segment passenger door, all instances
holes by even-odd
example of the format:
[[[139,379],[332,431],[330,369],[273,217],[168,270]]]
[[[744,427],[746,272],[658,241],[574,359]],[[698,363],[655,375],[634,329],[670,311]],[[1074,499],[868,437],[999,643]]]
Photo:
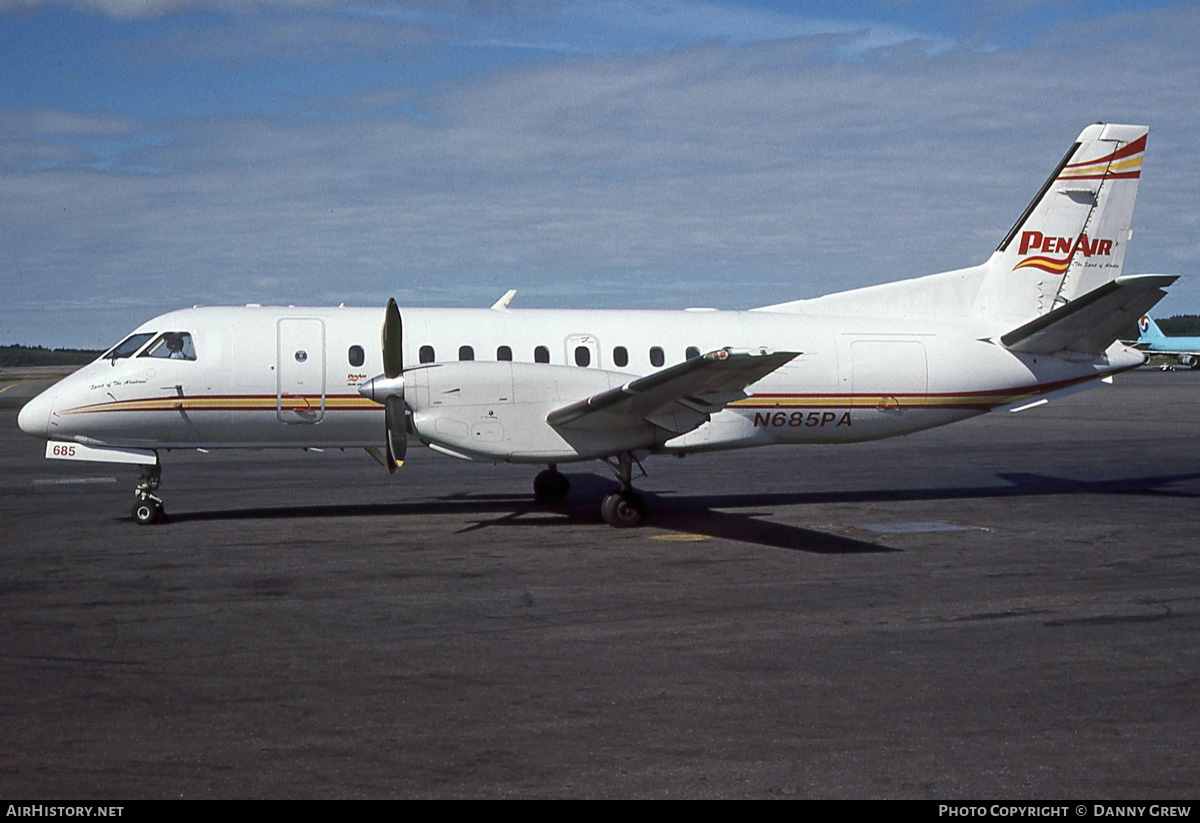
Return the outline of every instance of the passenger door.
[[[287,424],[312,424],[322,421],[325,409],[325,324],[320,318],[281,318],[277,323],[277,414],[280,421]]]

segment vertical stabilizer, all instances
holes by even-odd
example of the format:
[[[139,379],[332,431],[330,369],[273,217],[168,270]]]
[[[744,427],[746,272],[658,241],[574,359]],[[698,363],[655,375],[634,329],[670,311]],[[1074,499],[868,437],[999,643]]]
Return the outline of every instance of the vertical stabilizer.
[[[987,273],[978,296],[976,311],[1004,320],[1025,321],[1044,314],[1116,278],[1121,274],[1148,131],[1144,126],[1096,124],[1085,129],[984,267]]]
[[[1148,315],[1143,315],[1138,322],[1138,326],[1140,334],[1138,343],[1147,344],[1152,347],[1164,347],[1166,344],[1166,338],[1157,325]]]

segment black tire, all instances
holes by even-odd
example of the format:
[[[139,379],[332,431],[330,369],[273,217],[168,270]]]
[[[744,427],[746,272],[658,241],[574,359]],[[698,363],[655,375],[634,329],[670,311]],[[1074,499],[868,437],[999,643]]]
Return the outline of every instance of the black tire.
[[[610,525],[617,528],[634,528],[642,525],[646,515],[646,507],[641,497],[633,491],[626,491],[613,493],[605,497],[602,503],[601,512],[603,519]]]
[[[137,500],[131,510],[131,515],[133,520],[140,525],[147,525],[165,522],[166,518],[162,502],[152,497]]]
[[[534,493],[538,500],[544,503],[554,504],[562,502],[568,493],[570,486],[568,479],[558,471],[548,469],[538,473],[533,482]]]
[[[163,516],[163,511],[161,505],[150,499],[145,499],[136,501],[131,510],[131,515],[134,521],[140,525],[147,525],[159,522]]]

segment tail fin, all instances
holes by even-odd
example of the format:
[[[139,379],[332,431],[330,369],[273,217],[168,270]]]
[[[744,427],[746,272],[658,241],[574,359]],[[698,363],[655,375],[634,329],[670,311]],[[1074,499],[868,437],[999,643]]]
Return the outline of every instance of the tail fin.
[[[1119,277],[1121,273],[1148,131],[1144,126],[1096,124],[1085,129],[983,268],[987,271],[976,304],[977,311],[1004,320],[1019,322],[1041,316]]]
[[[1138,321],[1138,326],[1140,334],[1138,342],[1152,345],[1157,344],[1161,345],[1165,340],[1165,336],[1155,322],[1147,315],[1143,315]]]

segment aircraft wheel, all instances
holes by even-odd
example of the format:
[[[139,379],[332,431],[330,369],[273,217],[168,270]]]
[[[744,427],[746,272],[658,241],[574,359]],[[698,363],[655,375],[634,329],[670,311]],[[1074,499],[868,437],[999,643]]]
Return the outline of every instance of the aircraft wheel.
[[[619,528],[627,528],[638,527],[643,523],[646,513],[646,508],[643,500],[637,493],[630,490],[620,492],[615,492],[605,497],[602,503],[601,511],[603,519],[611,526]]]
[[[131,513],[133,519],[140,525],[147,525],[159,522],[164,518],[164,512],[161,504],[149,499],[137,501],[132,508]]]
[[[544,503],[560,503],[566,496],[570,487],[568,479],[562,474],[556,470],[548,469],[539,473],[533,481],[534,493],[538,500]]]

